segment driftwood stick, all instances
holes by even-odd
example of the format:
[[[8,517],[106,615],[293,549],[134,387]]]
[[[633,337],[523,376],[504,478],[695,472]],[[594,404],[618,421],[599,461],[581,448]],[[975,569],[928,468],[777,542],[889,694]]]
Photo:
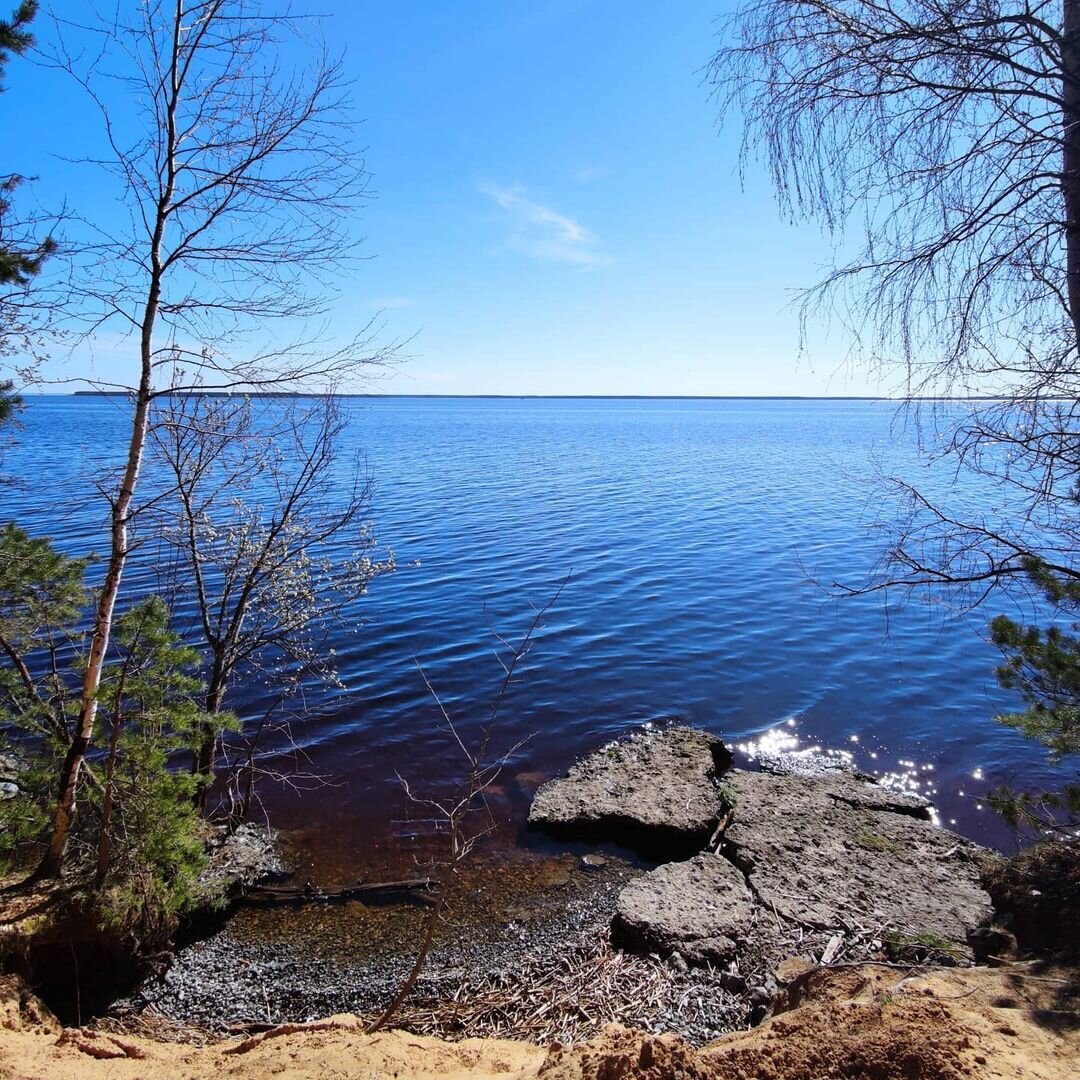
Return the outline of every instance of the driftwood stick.
[[[429,877],[385,882],[364,882],[333,888],[324,888],[308,882],[301,886],[255,886],[249,889],[243,899],[249,902],[325,902],[385,892],[409,892],[428,891],[439,883]]]
[[[709,849],[719,850],[719,846],[722,841],[723,836],[733,817],[733,812],[729,809],[718,823],[707,845]]]

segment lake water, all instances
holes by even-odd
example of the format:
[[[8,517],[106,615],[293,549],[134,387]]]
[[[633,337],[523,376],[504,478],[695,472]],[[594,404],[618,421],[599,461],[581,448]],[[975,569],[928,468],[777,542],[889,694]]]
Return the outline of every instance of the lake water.
[[[798,743],[850,751],[869,770],[901,774],[931,793],[943,820],[980,839],[1007,846],[1010,838],[977,796],[1000,782],[1037,785],[1054,781],[1040,751],[990,718],[1017,703],[993,683],[997,652],[983,640],[989,614],[950,620],[944,608],[872,596],[836,601],[816,582],[862,582],[882,550],[876,526],[892,512],[876,471],[910,475],[941,493],[953,480],[922,468],[912,432],[897,424],[895,405],[868,401],[350,398],[350,444],[364,450],[376,487],[370,516],[380,543],[394,548],[399,569],[377,580],[355,613],[363,625],[339,633],[334,643],[347,690],[309,698],[310,712],[294,729],[314,768],[335,784],[302,793],[266,788],[265,801],[275,821],[301,834],[314,873],[349,879],[363,862],[393,865],[427,827],[423,814],[403,800],[395,770],[424,792],[440,791],[463,767],[416,666],[418,661],[468,738],[474,738],[502,676],[492,630],[513,639],[566,581],[498,718],[494,741],[499,748],[533,736],[510,764],[495,794],[506,836],[516,839],[537,774],[556,774],[583,752],[646,723],[679,720],[743,743],[779,727]],[[104,548],[105,505],[86,480],[118,459],[127,416],[121,399],[44,397],[29,401],[18,445],[7,452],[3,468],[25,481],[19,489],[3,489],[0,518],[14,518],[75,554]],[[153,576],[145,558],[126,579],[131,589],[148,587]],[[258,709],[257,691],[230,700],[240,713]],[[982,496],[970,485],[945,492],[972,505]]]

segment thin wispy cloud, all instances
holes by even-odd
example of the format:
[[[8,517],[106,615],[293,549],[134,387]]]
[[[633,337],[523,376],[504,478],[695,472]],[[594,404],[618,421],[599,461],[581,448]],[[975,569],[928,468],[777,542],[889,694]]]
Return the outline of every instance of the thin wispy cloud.
[[[519,188],[505,188],[488,185],[480,189],[497,206],[506,213],[509,228],[507,245],[533,258],[585,267],[598,267],[610,264],[611,259],[600,250],[598,237],[578,221],[551,208],[526,197]]]

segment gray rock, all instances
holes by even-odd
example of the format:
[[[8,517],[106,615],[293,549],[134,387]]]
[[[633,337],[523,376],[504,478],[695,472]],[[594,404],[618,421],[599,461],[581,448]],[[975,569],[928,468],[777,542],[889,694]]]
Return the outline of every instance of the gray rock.
[[[804,750],[784,751],[771,751],[767,749],[760,749],[755,752],[754,759],[761,771],[777,775],[789,775],[805,777],[819,777],[840,772],[854,773],[855,771],[848,757],[819,752],[818,748],[812,747]]]
[[[21,775],[25,768],[25,764],[17,755],[10,753],[0,753],[0,801],[13,798],[20,793],[20,786]]]
[[[275,835],[272,830],[245,822],[231,832],[218,828],[208,839],[209,862],[199,879],[199,891],[205,903],[212,904],[229,896],[239,894],[262,878],[282,873],[284,869],[276,845]]]
[[[875,776],[855,768],[847,758],[840,756],[830,756],[812,750],[760,754],[757,760],[761,772],[777,776],[787,776],[808,779],[827,779],[831,781],[830,791],[833,798],[870,809],[888,810],[930,820],[931,800],[915,793],[898,791],[878,784]]]
[[[705,852],[685,862],[666,864],[631,882],[619,895],[613,929],[617,940],[634,949],[668,955],[676,951],[690,964],[716,963],[729,960],[736,954],[738,941],[745,936],[753,920],[754,900],[741,872],[726,858]]]
[[[979,881],[981,870],[993,856],[986,850],[925,820],[928,813],[922,800],[841,774],[812,778],[732,771],[724,777],[735,793],[734,821],[725,835],[728,852],[743,872],[760,903],[787,920],[820,929],[891,931],[896,938],[939,942],[956,959],[971,960],[968,932],[988,921],[992,913],[991,900]]]
[[[663,848],[671,858],[703,847],[723,814],[724,804],[716,783],[717,770],[727,766],[731,756],[717,737],[681,726],[663,730],[649,730],[596,751],[573,766],[566,777],[547,782],[537,791],[528,818],[530,825],[562,835],[602,835],[640,847]]]
[[[575,765],[565,779],[553,781],[539,789],[530,814],[530,823],[563,832],[600,833],[610,839],[646,838],[670,860],[701,850],[733,799],[734,819],[725,832],[722,855],[705,854],[663,866],[626,886],[619,898],[613,928],[627,946],[668,955],[678,951],[690,964],[731,959],[740,939],[784,932],[778,921],[823,931],[886,940],[892,949],[929,953],[943,959],[971,961],[970,933],[990,920],[993,907],[979,877],[996,857],[984,849],[933,824],[929,803],[920,796],[892,790],[841,764],[808,771],[804,762],[771,761],[770,772],[725,771],[720,794],[716,780],[728,757],[719,741],[704,732],[678,728],[643,735],[605,748]]]

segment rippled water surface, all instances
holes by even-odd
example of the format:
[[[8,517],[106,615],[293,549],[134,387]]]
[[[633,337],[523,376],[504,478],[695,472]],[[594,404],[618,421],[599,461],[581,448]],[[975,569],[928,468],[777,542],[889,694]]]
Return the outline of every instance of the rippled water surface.
[[[987,613],[961,622],[922,604],[886,608],[880,595],[834,602],[818,583],[861,582],[880,552],[882,537],[872,527],[890,512],[875,470],[912,475],[940,491],[952,480],[921,472],[911,431],[895,424],[895,406],[862,401],[451,399],[349,399],[351,446],[363,450],[377,485],[370,515],[380,542],[394,549],[399,569],[376,581],[356,612],[363,625],[338,633],[335,644],[346,691],[311,699],[312,712],[295,731],[317,771],[333,776],[336,784],[300,795],[266,789],[275,820],[299,831],[308,857],[329,876],[353,877],[359,860],[391,862],[425,826],[422,812],[405,805],[394,770],[429,792],[463,770],[417,669],[417,660],[466,735],[475,732],[501,679],[493,631],[514,638],[566,580],[497,722],[499,746],[533,735],[508,768],[496,793],[507,821],[521,822],[531,785],[600,743],[642,724],[676,718],[742,743],[779,725],[801,742],[851,750],[867,768],[904,773],[933,794],[943,818],[972,835],[1004,844],[1007,838],[976,797],[1001,781],[1040,783],[1050,778],[1039,751],[990,719],[1016,703],[993,685],[996,652],[981,638]],[[19,444],[6,455],[5,469],[24,479],[22,488],[4,490],[2,512],[76,553],[104,549],[105,506],[86,478],[117,459],[126,417],[121,399],[48,397],[29,402]],[[127,579],[133,588],[148,587],[153,576],[145,561]],[[257,692],[231,700],[240,713],[258,708]],[[981,493],[967,486],[950,494],[976,504]]]

